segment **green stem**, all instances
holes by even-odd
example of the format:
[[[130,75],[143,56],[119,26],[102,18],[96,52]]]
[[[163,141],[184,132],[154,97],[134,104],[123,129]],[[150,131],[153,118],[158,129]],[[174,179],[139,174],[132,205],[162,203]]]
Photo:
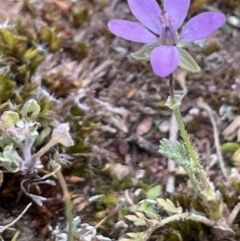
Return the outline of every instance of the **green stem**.
[[[170,102],[170,106],[175,116],[181,136],[183,140],[189,156],[192,167],[196,168],[196,170],[200,170],[196,173],[195,173],[190,170],[185,170],[187,173],[195,189],[198,190],[198,193],[202,198],[205,202],[208,208],[210,213],[210,217],[214,220],[219,220],[222,216],[222,202],[221,198],[217,193],[214,188],[210,183],[204,171],[197,154],[194,149],[189,138],[182,119],[180,112],[180,106],[179,101],[176,100],[174,93],[174,81],[172,73],[169,77]]]
[[[174,81],[172,73],[169,77],[169,81],[170,93],[171,102],[172,110],[175,116],[181,136],[184,142],[189,154],[189,156],[193,162],[195,166],[200,167],[202,167],[199,160],[197,155],[190,141],[186,130],[183,122],[181,116],[180,112],[179,107],[176,103],[176,101],[174,93]]]
[[[66,214],[68,225],[68,236],[67,241],[73,241],[73,208],[71,200],[71,196],[70,195],[64,178],[60,170],[59,169],[56,173],[57,177],[59,181],[63,192],[64,198],[66,205]]]

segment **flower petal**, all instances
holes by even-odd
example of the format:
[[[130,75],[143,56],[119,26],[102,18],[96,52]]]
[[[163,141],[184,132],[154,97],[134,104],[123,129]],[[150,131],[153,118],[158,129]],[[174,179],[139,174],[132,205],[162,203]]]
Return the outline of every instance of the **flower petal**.
[[[117,19],[109,21],[108,26],[110,31],[117,36],[125,39],[128,40],[141,43],[154,43],[158,41],[158,38],[153,34],[141,25],[137,23],[125,20],[120,20]]]
[[[162,27],[159,18],[161,14],[161,10],[159,6],[155,0],[128,0],[129,8],[130,6],[131,11],[136,18],[148,28],[155,33],[160,34]]]
[[[226,16],[224,14],[216,12],[205,12],[207,13],[202,13],[196,16],[189,20],[183,28],[180,36],[180,40],[183,40],[189,42],[202,39],[208,36],[214,31],[223,25],[226,20]]]
[[[178,29],[182,24],[187,15],[188,10],[190,5],[190,0],[165,0],[164,3],[164,8],[168,15],[173,18],[174,22],[173,23],[173,27],[176,29]]]
[[[151,65],[155,74],[162,77],[165,77],[172,73],[177,67],[179,65],[180,59],[180,54],[177,48],[172,46],[162,46],[155,48],[152,52],[150,58]]]

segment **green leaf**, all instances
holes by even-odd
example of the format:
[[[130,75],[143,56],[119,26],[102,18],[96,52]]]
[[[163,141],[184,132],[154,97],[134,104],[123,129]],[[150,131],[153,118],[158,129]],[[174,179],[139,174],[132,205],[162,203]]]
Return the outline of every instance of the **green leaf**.
[[[20,164],[23,162],[22,158],[18,155],[17,151],[13,148],[13,145],[9,145],[4,148],[3,152],[0,157],[0,166],[2,166],[8,170],[8,171],[13,172],[17,172],[19,169]]]
[[[178,214],[182,213],[183,209],[182,211],[182,207],[176,207],[172,201],[168,199],[165,200],[160,198],[158,199],[157,200],[158,204],[167,212],[171,213],[172,214]]]
[[[174,95],[175,99],[175,103],[173,104],[172,105],[171,97],[169,96],[165,104],[165,106],[169,107],[171,109],[175,108],[180,107],[183,99],[185,95],[186,94],[176,94]]]
[[[12,139],[11,141],[8,137],[2,136],[0,136],[0,147],[3,148],[7,145],[11,144],[12,143]]]
[[[240,148],[238,148],[234,153],[232,157],[232,160],[236,166],[239,166],[240,164]]]
[[[234,153],[240,146],[238,143],[234,142],[230,142],[226,143],[221,146],[221,150],[224,152],[227,152]]]
[[[128,215],[124,216],[127,217],[125,218],[133,222],[135,226],[146,226],[146,221],[142,218],[140,218],[134,215]]]
[[[40,107],[36,101],[37,100],[32,99],[30,100],[22,107],[21,114],[23,118],[28,119],[29,117],[31,118],[35,118],[39,115],[40,111]]]
[[[146,216],[151,219],[158,219],[158,215],[157,217],[156,212],[153,207],[153,204],[150,203],[146,201],[142,202],[144,203],[141,203],[137,210],[145,213]]]
[[[178,164],[181,166],[183,166],[185,162],[191,163],[188,160],[187,152],[185,147],[184,144],[181,143],[177,141],[171,141],[167,139],[162,139],[160,142],[160,148],[159,152],[168,158],[173,160]]]
[[[160,196],[161,190],[161,186],[159,185],[157,185],[151,188],[151,189],[147,191],[147,199],[151,199],[154,200],[158,197]]]
[[[34,144],[34,146],[40,146],[46,138],[50,135],[51,131],[51,128],[48,127],[44,129],[40,132],[40,135],[37,131],[37,134],[39,134],[36,138]]]
[[[133,241],[147,241],[152,232],[151,229],[149,229],[143,232],[133,233],[127,233],[127,235],[131,238],[132,238]]]
[[[19,116],[16,112],[10,111],[4,111],[4,112],[1,117],[1,122],[0,120],[1,126],[4,126],[2,127],[7,128],[15,126],[15,125],[19,120]]]
[[[39,50],[36,48],[29,48],[31,49],[27,49],[24,53],[22,57],[23,59],[24,60],[30,60],[34,58],[38,54]]]
[[[201,69],[194,59],[193,58],[187,51],[182,48],[178,48],[178,49],[180,53],[180,61],[179,66],[184,69],[191,72],[199,72]]]
[[[131,54],[132,57],[138,60],[143,60],[148,61],[150,59],[150,55],[152,51],[157,45],[155,44],[148,44],[144,46],[141,49],[136,52]]]

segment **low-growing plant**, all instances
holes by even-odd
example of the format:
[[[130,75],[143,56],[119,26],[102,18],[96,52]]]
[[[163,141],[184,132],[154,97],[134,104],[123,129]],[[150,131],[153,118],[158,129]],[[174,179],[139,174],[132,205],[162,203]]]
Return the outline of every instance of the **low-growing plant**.
[[[172,111],[175,117],[181,137],[183,142],[173,141],[166,139],[160,140],[160,148],[159,152],[168,158],[173,160],[184,169],[191,181],[192,187],[194,194],[188,194],[191,198],[187,209],[182,207],[180,203],[175,203],[169,199],[157,198],[155,202],[151,202],[145,201],[144,208],[142,202],[139,206],[134,215],[128,215],[127,219],[131,220],[137,226],[147,226],[149,230],[136,233],[128,233],[129,238],[124,238],[120,241],[147,241],[154,233],[158,233],[157,240],[182,240],[191,236],[191,230],[186,231],[183,225],[175,225],[180,221],[188,226],[189,221],[211,227],[212,233],[216,239],[223,239],[233,237],[235,232],[233,222],[239,209],[239,205],[236,206],[230,214],[221,194],[215,187],[214,183],[210,181],[198,156],[189,138],[180,114],[180,108],[184,95],[179,95],[175,94],[173,73],[178,66],[188,71],[197,72],[201,69],[196,62],[184,48],[191,42],[205,38],[224,24],[226,18],[223,13],[215,12],[207,12],[199,14],[188,21],[182,29],[179,36],[178,30],[186,17],[190,4],[190,0],[165,0],[161,9],[155,0],[128,0],[128,4],[133,14],[143,25],[132,21],[115,19],[108,23],[109,30],[114,34],[127,40],[147,44],[131,56],[139,60],[150,60],[153,71],[157,76],[168,78],[170,95],[166,104]],[[172,236],[165,239],[163,233],[164,227],[170,228],[172,224],[173,229]],[[186,233],[190,235],[186,238]],[[181,228],[182,232],[177,228]]]
[[[40,150],[35,153],[32,152],[34,144],[40,133],[39,132],[40,123],[36,121],[40,111],[40,107],[35,100],[31,99],[23,106],[19,114],[15,111],[4,111],[0,118],[0,132],[1,130],[0,145],[2,151],[0,154],[0,166],[4,167],[10,173],[19,172],[23,175],[23,180],[21,183],[21,187],[24,193],[40,206],[42,205],[42,201],[47,199],[38,195],[30,194],[28,191],[31,185],[36,187],[41,184],[47,184],[54,185],[53,181],[49,179],[56,171],[56,170],[40,177],[38,174],[44,167],[41,161],[41,157],[49,151],[53,147],[58,144],[68,147],[74,144],[69,132],[69,126],[67,123],[61,124],[57,124],[53,129],[50,140]]]

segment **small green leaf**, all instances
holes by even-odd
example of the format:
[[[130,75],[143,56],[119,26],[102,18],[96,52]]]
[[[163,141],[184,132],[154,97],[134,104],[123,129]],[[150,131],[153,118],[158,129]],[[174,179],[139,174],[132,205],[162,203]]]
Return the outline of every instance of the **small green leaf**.
[[[1,118],[1,122],[0,120],[1,126],[4,126],[2,127],[7,128],[15,126],[15,125],[19,120],[19,116],[16,112],[10,111],[6,111],[2,114]]]
[[[5,137],[1,136],[0,137],[0,147],[3,148],[7,145],[11,144],[12,142],[9,138],[4,136]]]
[[[142,202],[144,203],[141,203],[137,210],[143,212],[144,212],[144,213],[148,218],[153,219],[158,219],[158,217],[155,213],[157,212],[154,209],[152,204],[146,201]]]
[[[194,59],[193,58],[187,51],[182,48],[178,48],[178,49],[180,53],[180,61],[179,66],[184,69],[191,72],[199,72],[201,69]]]
[[[132,238],[133,241],[146,241],[148,240],[150,235],[151,235],[152,231],[153,230],[149,229],[143,232],[133,233],[127,233],[127,235],[131,238]]]
[[[165,104],[165,106],[169,107],[171,109],[178,107],[180,107],[182,103],[183,97],[184,99],[185,94],[175,94],[175,102],[176,103],[172,104],[171,97],[169,96]]]
[[[2,29],[0,33],[1,33],[3,42],[9,47],[13,49],[15,48],[17,44],[17,40],[16,40],[13,32],[5,28],[3,29]]]
[[[31,60],[32,59],[38,54],[39,50],[36,48],[29,48],[31,49],[27,49],[23,54],[22,59],[25,60]]]
[[[9,145],[5,147],[2,154],[0,156],[0,166],[3,166],[7,170],[11,172],[17,172],[19,169],[20,164],[23,162],[22,158],[18,155],[17,151],[13,148],[13,145]]]
[[[224,152],[227,152],[234,153],[240,146],[238,143],[234,142],[227,142],[229,143],[225,143],[221,146],[221,150]]]
[[[240,164],[240,148],[238,148],[234,153],[232,157],[232,160],[236,166],[239,166]]]
[[[41,131],[40,134],[38,132],[36,133],[36,132],[32,134],[39,134],[37,135],[35,136],[37,136],[34,143],[34,146],[38,146],[42,144],[45,139],[49,136],[51,132],[51,128],[47,127]]]
[[[125,218],[133,222],[135,226],[146,226],[146,221],[142,218],[140,218],[134,215],[128,215],[124,216],[127,217]]]
[[[158,197],[159,197],[161,190],[161,186],[159,185],[157,185],[151,188],[151,189],[147,191],[147,199],[151,199],[154,200]]]
[[[148,44],[144,46],[141,49],[136,52],[131,54],[132,57],[138,60],[143,60],[148,61],[150,59],[150,55],[152,51],[156,46],[156,44]]]
[[[171,141],[167,139],[162,139],[160,142],[160,148],[159,152],[161,153],[168,158],[173,160],[178,164],[181,166],[183,166],[185,162],[191,163],[188,160],[187,152],[185,147],[184,144],[181,143],[177,141]]]
[[[174,214],[178,214],[182,213],[183,209],[182,211],[182,207],[176,207],[173,202],[169,199],[163,200],[165,199],[158,198],[160,199],[157,199],[158,204],[167,212]]]
[[[29,117],[34,118],[35,118],[39,115],[40,111],[40,107],[36,101],[37,100],[31,99],[30,100],[25,103],[25,104],[22,108],[21,113],[22,117],[28,119]]]

